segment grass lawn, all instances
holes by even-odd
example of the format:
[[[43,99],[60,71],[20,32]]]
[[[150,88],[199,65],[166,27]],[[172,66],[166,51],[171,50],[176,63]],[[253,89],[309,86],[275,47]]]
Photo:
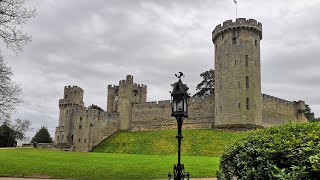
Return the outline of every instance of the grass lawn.
[[[105,153],[93,153],[69,152],[40,149],[25,149],[19,148],[17,149],[0,149],[0,176],[44,176],[54,178],[65,178],[88,179],[160,179],[158,178],[166,179],[168,173],[172,171],[173,165],[177,160],[177,155],[155,155],[127,154]],[[219,157],[189,156],[183,156],[182,161],[185,165],[186,171],[190,173],[191,177],[214,177],[219,164]]]
[[[129,154],[143,154],[166,155],[175,155],[177,152],[177,139],[174,137],[178,134],[176,130],[165,130],[161,131],[155,131],[133,132],[126,131],[120,132],[115,133],[110,137],[105,140],[93,149],[92,152],[122,153]],[[209,129],[207,130],[183,130],[182,151],[182,155],[195,156],[207,156],[216,157],[221,156],[225,149],[238,140],[245,137],[249,132],[231,132],[213,129]]]

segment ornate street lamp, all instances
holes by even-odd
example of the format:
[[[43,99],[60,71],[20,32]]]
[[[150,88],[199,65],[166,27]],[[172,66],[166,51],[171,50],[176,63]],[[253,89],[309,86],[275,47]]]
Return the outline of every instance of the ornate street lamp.
[[[168,175],[169,180],[170,180],[173,175],[174,180],[178,180],[189,179],[189,173],[184,172],[184,165],[180,163],[181,155],[181,141],[183,137],[182,134],[182,125],[184,118],[188,118],[188,101],[189,97],[188,90],[189,89],[186,84],[183,84],[181,80],[181,76],[182,78],[184,73],[180,72],[178,73],[180,74],[175,76],[179,78],[178,82],[174,83],[173,86],[173,91],[171,92],[172,112],[171,116],[176,118],[178,126],[178,134],[176,137],[178,140],[178,163],[174,165],[174,174],[170,173]]]

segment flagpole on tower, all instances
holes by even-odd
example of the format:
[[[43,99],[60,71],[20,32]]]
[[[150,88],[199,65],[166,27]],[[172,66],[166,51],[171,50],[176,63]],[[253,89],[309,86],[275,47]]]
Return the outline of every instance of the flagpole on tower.
[[[236,20],[237,18],[237,0],[233,0],[236,6]]]

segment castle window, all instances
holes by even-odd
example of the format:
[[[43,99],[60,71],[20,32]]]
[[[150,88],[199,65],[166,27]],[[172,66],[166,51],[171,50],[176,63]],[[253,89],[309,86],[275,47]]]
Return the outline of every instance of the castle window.
[[[220,64],[220,69],[222,66],[220,62]]]
[[[86,143],[86,139],[84,139],[84,143]]]
[[[81,141],[81,139],[78,139],[79,144]]]
[[[222,106],[220,106],[220,110],[222,113]]]
[[[232,43],[234,46],[237,42],[237,38],[233,37],[235,38],[232,38]]]
[[[79,129],[82,129],[82,127],[83,126],[79,125]]]
[[[80,121],[82,121],[82,117],[80,117]]]
[[[65,100],[67,97],[67,95],[65,95]]]
[[[242,104],[238,103],[238,107],[240,110],[241,105]]]
[[[240,81],[238,81],[238,88],[240,88]]]
[[[237,60],[233,61],[235,62],[235,67],[237,64]]]
[[[136,90],[133,90],[133,95],[136,96],[140,93]]]
[[[246,88],[249,88],[249,76],[246,76]]]
[[[249,98],[246,98],[246,109],[248,112],[249,108]]]
[[[59,142],[59,134],[57,137],[57,141]]]
[[[248,66],[248,55],[245,55],[245,64],[247,68]]]
[[[255,39],[255,46],[257,46],[257,39]]]
[[[224,34],[222,32],[221,34],[221,40],[225,39],[224,38]]]

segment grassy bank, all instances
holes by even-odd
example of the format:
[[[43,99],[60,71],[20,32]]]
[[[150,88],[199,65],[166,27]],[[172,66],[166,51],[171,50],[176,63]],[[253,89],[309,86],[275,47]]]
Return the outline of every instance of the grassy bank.
[[[172,171],[173,165],[176,161],[176,155],[142,155],[126,154],[104,153],[91,153],[71,152],[57,151],[41,149],[0,149],[0,162],[1,166],[0,171],[0,176],[37,176],[55,178],[97,179],[150,179],[167,178],[168,172]],[[220,157],[183,156],[182,161],[185,165],[186,169],[191,175],[191,177],[213,177],[218,167]]]
[[[105,140],[93,149],[92,152],[122,153],[129,154],[142,154],[165,155],[175,155],[177,152],[177,141],[175,137],[177,133],[176,130],[167,130],[163,131],[135,132],[130,132],[126,131],[117,133]],[[183,130],[182,153],[183,155],[194,156],[221,156],[225,149],[233,143],[238,140],[244,137],[248,132],[229,132],[218,130],[212,129],[208,130]]]

